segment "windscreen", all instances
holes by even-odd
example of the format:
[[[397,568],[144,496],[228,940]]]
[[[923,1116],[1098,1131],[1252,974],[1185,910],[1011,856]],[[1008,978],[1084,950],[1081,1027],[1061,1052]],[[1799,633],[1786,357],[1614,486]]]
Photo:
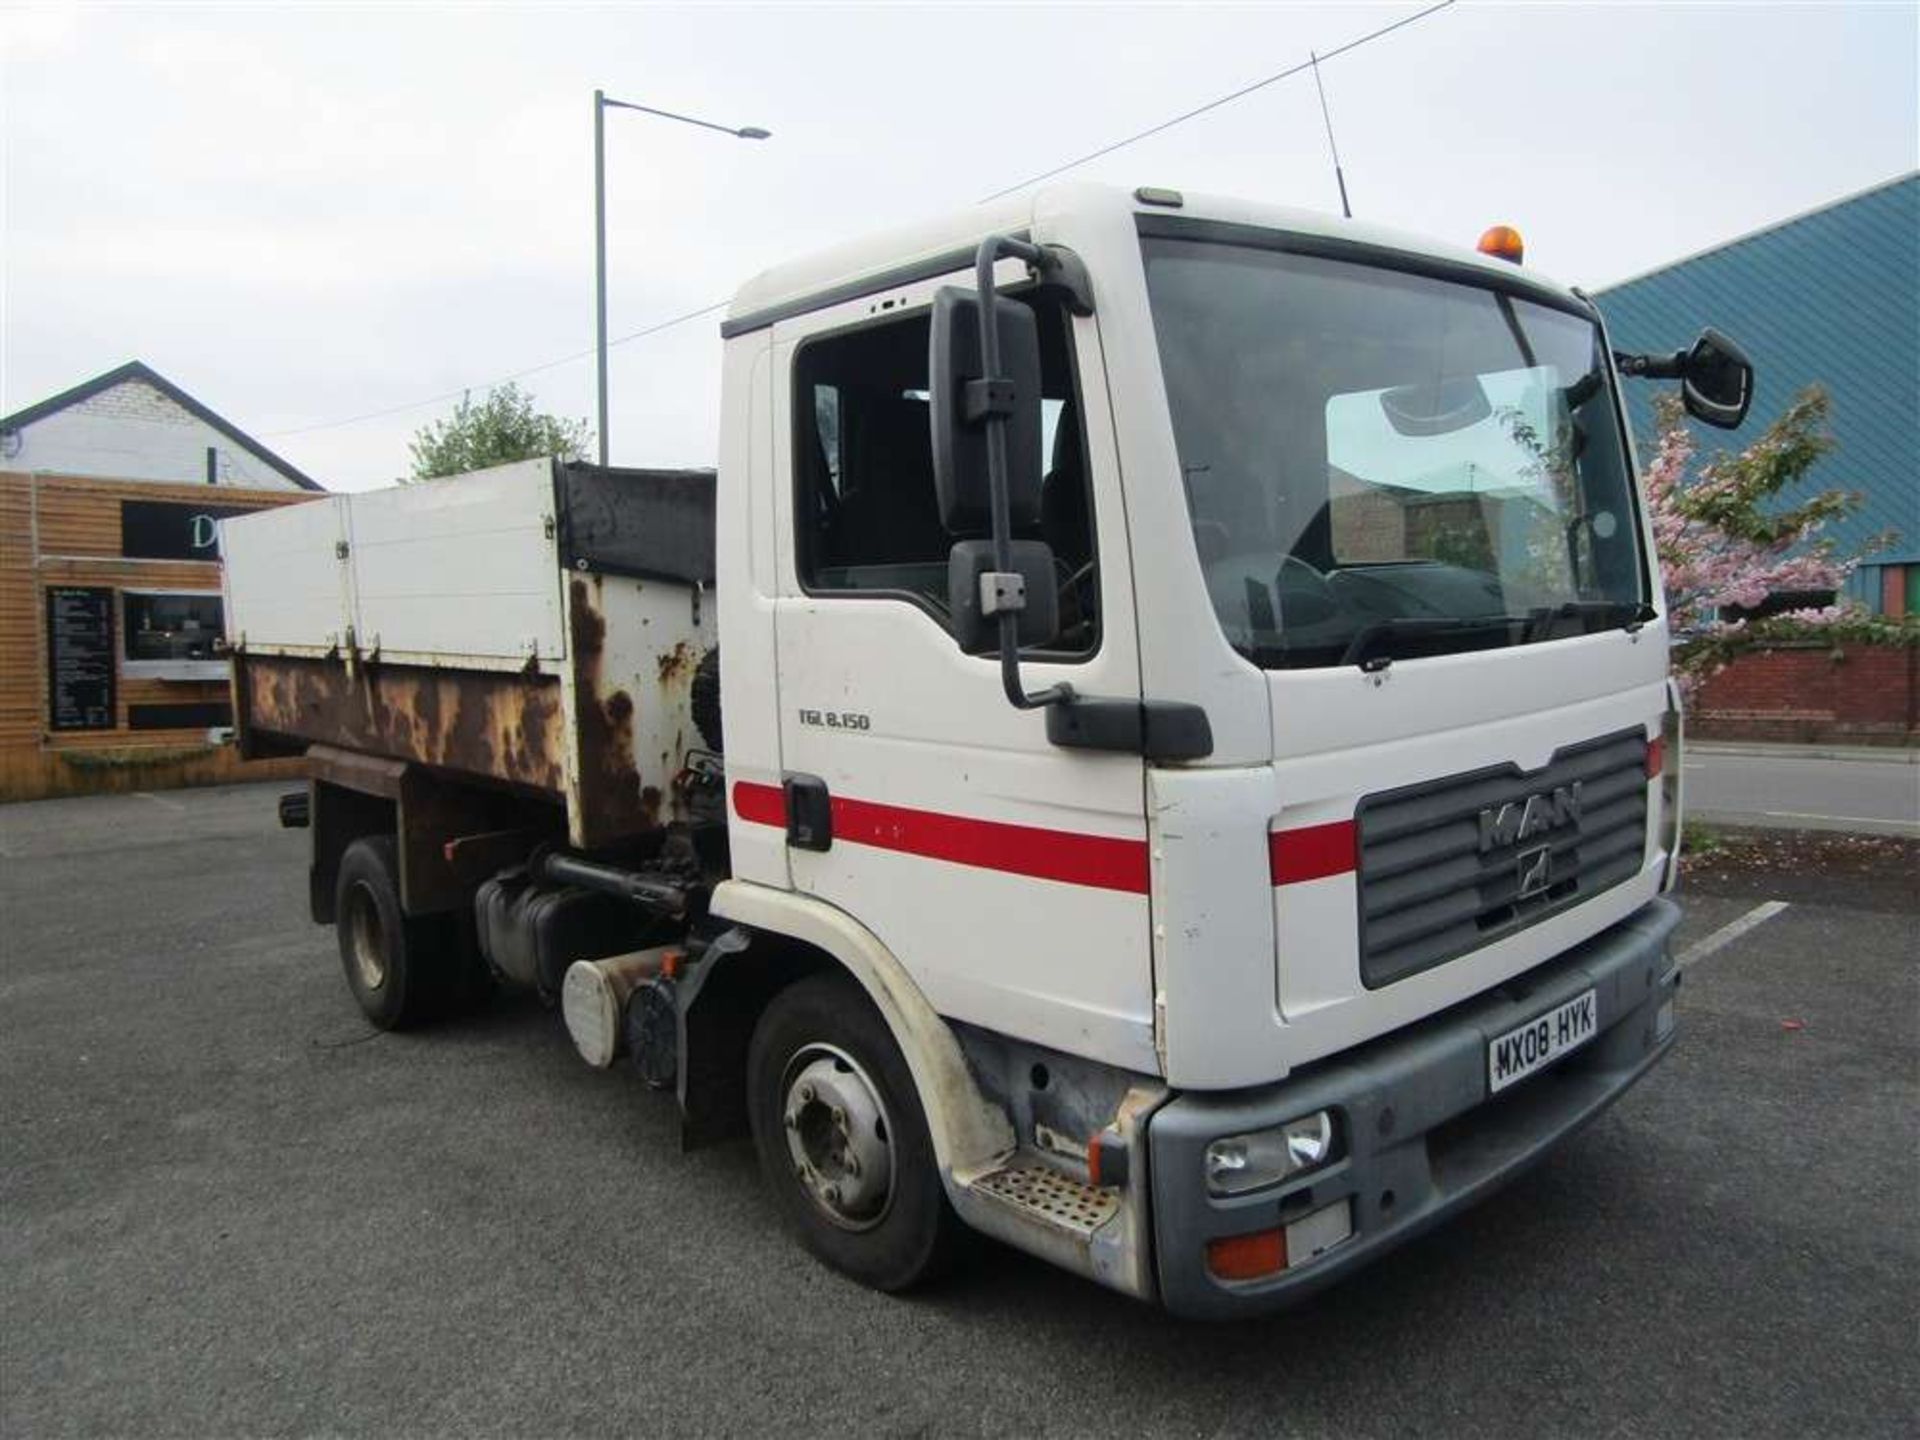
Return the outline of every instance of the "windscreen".
[[[1631,479],[1597,328],[1585,317],[1500,290],[1369,265],[1212,241],[1149,237],[1143,240],[1149,294],[1192,527],[1213,607],[1232,645],[1269,669],[1368,662],[1557,638],[1644,620],[1646,596]]]

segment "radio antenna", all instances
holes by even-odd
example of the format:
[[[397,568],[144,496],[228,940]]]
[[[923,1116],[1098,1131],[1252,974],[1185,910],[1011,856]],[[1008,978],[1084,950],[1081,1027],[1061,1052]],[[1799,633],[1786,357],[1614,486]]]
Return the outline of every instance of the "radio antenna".
[[[1317,53],[1310,51],[1310,60],[1336,176],[1344,218],[1352,219],[1352,214],[1324,88],[1321,78]]]

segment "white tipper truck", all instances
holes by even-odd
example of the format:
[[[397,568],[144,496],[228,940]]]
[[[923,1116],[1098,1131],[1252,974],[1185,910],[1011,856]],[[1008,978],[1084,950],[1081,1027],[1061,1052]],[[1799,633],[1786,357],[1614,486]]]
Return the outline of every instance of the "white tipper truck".
[[[376,1026],[411,1026],[507,984],[537,990],[560,1009],[583,1057],[675,1092],[689,1145],[750,1133],[779,1210],[820,1258],[871,1286],[904,1289],[937,1269],[966,1225],[1125,1293],[1198,1317],[1267,1310],[1337,1279],[1486,1194],[1614,1102],[1672,1046],[1680,735],[1663,598],[1619,388],[1622,373],[1677,379],[1696,417],[1737,425],[1753,388],[1746,358],[1713,331],[1674,355],[1614,355],[1592,303],[1506,259],[1310,213],[1164,190],[1068,186],[969,211],[772,270],[741,289],[726,320],[718,472],[626,470],[543,460],[228,520],[222,540],[238,741],[249,755],[306,753],[311,785],[281,802],[285,822],[311,826],[311,914],[335,926],[349,987]]]

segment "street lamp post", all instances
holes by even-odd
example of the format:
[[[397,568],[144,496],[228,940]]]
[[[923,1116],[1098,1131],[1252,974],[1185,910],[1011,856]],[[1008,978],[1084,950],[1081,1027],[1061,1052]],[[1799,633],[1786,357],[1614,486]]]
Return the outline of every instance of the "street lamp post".
[[[720,132],[740,139],[757,140],[769,139],[770,131],[757,127],[731,127],[643,105],[607,98],[602,90],[594,90],[594,150],[598,441],[598,455],[601,466],[608,464],[608,395],[605,168],[604,157],[604,115],[607,108],[627,109]]]

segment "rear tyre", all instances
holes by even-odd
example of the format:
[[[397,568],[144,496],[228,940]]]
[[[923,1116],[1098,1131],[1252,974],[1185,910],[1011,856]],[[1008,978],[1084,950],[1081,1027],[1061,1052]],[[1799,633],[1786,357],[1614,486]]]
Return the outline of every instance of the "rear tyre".
[[[717,646],[705,653],[695,670],[690,689],[691,715],[697,729],[709,748],[716,753],[723,753],[721,682],[719,650]]]
[[[950,1260],[961,1229],[944,1193],[926,1120],[904,1059],[883,1019],[855,984],[839,976],[821,975],[798,983],[774,997],[756,1028],[748,1055],[748,1110],[761,1167],[784,1217],[815,1256],[861,1283],[885,1291],[901,1291],[936,1276]]]
[[[460,953],[446,916],[408,917],[402,911],[399,893],[397,851],[392,836],[372,836],[353,841],[343,853],[338,872],[335,912],[340,953],[348,985],[367,1019],[380,1030],[406,1029],[444,1013],[465,996]]]

